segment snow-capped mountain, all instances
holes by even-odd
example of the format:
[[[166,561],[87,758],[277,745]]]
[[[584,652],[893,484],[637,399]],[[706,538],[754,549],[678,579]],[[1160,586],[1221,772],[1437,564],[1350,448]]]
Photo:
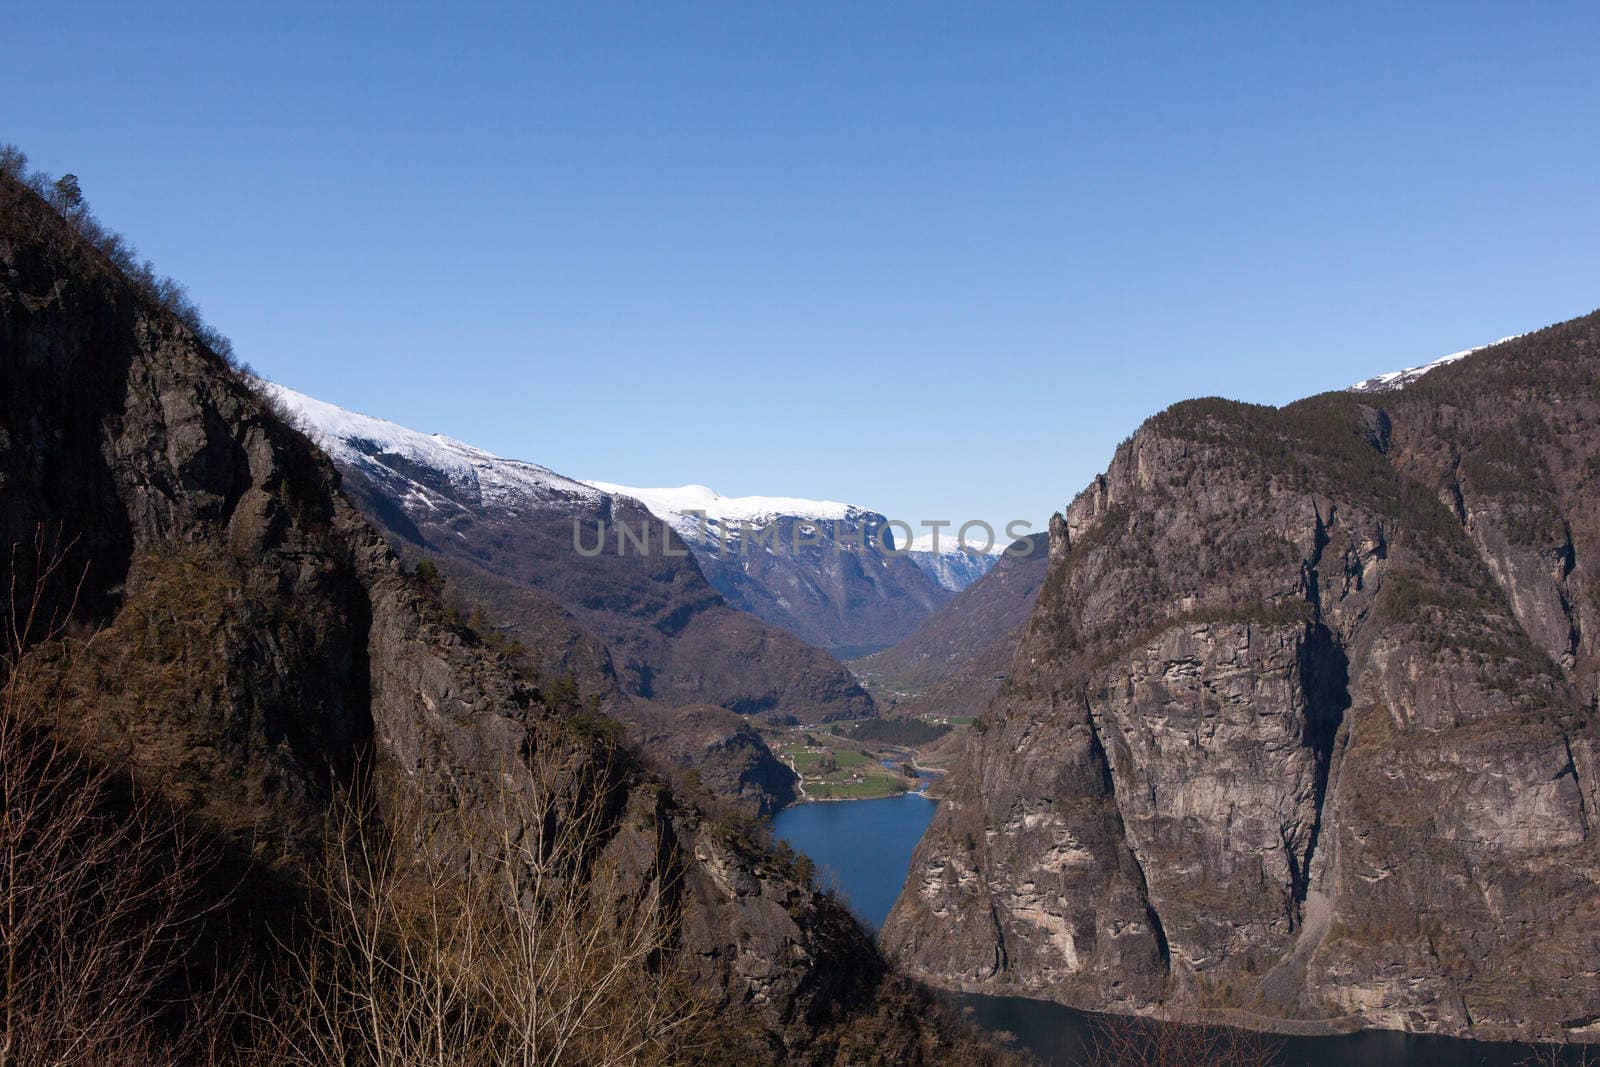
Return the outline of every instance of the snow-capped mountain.
[[[953,594],[906,552],[894,551],[894,530],[882,514],[863,507],[833,501],[769,496],[727,497],[701,484],[669,488],[642,488],[595,481],[590,486],[639,501],[672,527],[694,552],[705,575],[730,603],[846,658],[894,644]]]
[[[1488,344],[1449,354],[1422,365],[1382,374],[1364,380],[1349,387],[1350,392],[1384,392],[1403,388],[1434,369],[1456,362],[1474,353],[1514,339],[1518,334]]]
[[[582,694],[632,708],[631,698],[643,698],[667,708],[710,703],[730,711],[806,721],[871,714],[871,701],[836,661],[798,638],[731,606],[714,590],[681,541],[666,538],[657,519],[637,500],[614,495],[532,463],[504,458],[444,435],[422,433],[392,422],[352,412],[277,385],[259,381],[258,388],[327,453],[343,475],[344,488],[409,562],[430,559],[446,577],[458,607],[474,602],[526,646],[544,678],[575,675]],[[635,531],[654,526],[648,552],[623,551],[613,533],[621,525]],[[589,540],[603,527],[603,551],[581,552],[575,523]]]
[[[345,472],[352,490],[403,536],[443,550],[459,551],[469,529],[482,533],[485,524],[531,526],[546,526],[537,551],[551,573],[581,566],[574,561],[572,520],[580,516],[583,533],[592,538],[603,522],[613,540],[621,526],[638,533],[653,517],[666,522],[694,554],[700,575],[733,606],[822,648],[848,653],[887,646],[903,637],[950,595],[951,590],[904,553],[885,553],[877,541],[886,518],[869,509],[837,502],[780,497],[725,497],[702,485],[655,489],[573,480],[537,464],[501,457],[442,434],[425,434],[386,420],[356,413],[265,381],[260,387],[303,426]],[[621,567],[609,547],[585,567]],[[475,546],[474,558],[503,551],[503,543]],[[649,659],[638,654],[626,661],[647,677]],[[658,557],[663,546],[659,526],[650,541]],[[506,565],[527,572],[527,563],[507,559]],[[600,633],[614,649],[620,637]],[[574,587],[569,593],[582,602],[582,590]]]
[[[863,521],[874,514],[867,509],[832,501],[768,496],[725,497],[707,486],[695,484],[669,488],[639,488],[598,481],[585,483],[607,493],[629,496],[642,502],[656,515],[666,521],[693,547],[736,547],[745,530],[758,531],[784,517],[826,523]]]
[[[960,592],[988,572],[1003,553],[1006,546],[998,543],[991,545],[987,551],[961,544],[955,531],[943,529],[937,534],[931,532],[911,540],[907,552],[914,563],[944,588],[952,592]]]
[[[571,501],[599,502],[605,494],[594,487],[531,463],[503,458],[442,434],[425,434],[392,422],[350,411],[273,383],[257,380],[257,387],[283,408],[341,467],[352,466],[397,492],[400,503],[438,509],[474,507],[516,514],[519,508],[545,508]]]

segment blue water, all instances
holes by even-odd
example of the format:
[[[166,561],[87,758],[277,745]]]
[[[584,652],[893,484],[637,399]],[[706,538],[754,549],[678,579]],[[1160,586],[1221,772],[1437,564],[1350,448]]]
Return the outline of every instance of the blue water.
[[[871,800],[805,803],[788,808],[775,815],[773,823],[776,837],[809,856],[817,866],[820,885],[839,889],[857,916],[874,932],[881,928],[903,884],[914,849],[934,814],[936,803],[918,792],[895,797]]]
[[[800,804],[782,811],[774,819],[775,836],[811,857],[818,867],[820,885],[838,888],[861,920],[874,931],[880,929],[904,882],[913,851],[934,814],[936,802],[916,792],[888,799]],[[1284,1039],[1277,1060],[1284,1067],[1361,1067],[1391,1064],[1418,1064],[1442,1067],[1508,1067],[1529,1062],[1534,1050],[1528,1047],[1386,1032],[1370,1032],[1346,1036]],[[967,995],[952,998],[985,1027],[1014,1034],[1020,1045],[1050,1067],[1075,1067],[1087,1063],[1094,1016],[1053,1003],[1020,998]],[[1569,1063],[1582,1063],[1580,1051],[1571,1049],[1565,1059]]]
[[[1277,1044],[1275,1062],[1283,1067],[1366,1067],[1395,1064],[1424,1065],[1431,1067],[1515,1067],[1531,1063],[1550,1064],[1549,1051],[1530,1046],[1466,1041],[1458,1039],[1383,1031],[1374,1031],[1342,1036],[1268,1038]],[[1093,1041],[1094,1016],[1058,1004],[1021,998],[962,995],[951,997],[985,1028],[1014,1034],[1018,1044],[1050,1067],[1076,1067],[1089,1062]],[[1581,1047],[1566,1047],[1555,1062],[1578,1065],[1586,1062]]]

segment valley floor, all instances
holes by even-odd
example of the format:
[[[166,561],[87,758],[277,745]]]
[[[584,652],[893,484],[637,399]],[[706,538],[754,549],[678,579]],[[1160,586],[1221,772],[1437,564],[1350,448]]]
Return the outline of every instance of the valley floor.
[[[972,717],[900,718],[871,718],[785,728],[764,728],[766,739],[773,752],[799,775],[803,801],[834,801],[876,799],[929,788],[932,779],[942,776],[951,767]]]

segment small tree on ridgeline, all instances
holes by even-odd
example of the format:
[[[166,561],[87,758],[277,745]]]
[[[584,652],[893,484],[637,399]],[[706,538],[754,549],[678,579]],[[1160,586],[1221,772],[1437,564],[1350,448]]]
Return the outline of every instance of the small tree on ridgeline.
[[[80,208],[85,201],[77,175],[68,173],[56,180],[50,187],[49,203],[61,214],[68,215]]]

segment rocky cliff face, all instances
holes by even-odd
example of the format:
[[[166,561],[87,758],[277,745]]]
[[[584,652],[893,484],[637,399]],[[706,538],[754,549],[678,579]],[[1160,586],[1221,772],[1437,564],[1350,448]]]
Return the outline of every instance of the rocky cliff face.
[[[843,658],[866,654],[895,643],[953,594],[904,552],[899,550],[885,516],[861,507],[834,502],[765,497],[724,497],[703,485],[650,490],[597,482],[591,484],[640,501],[679,534],[690,547],[708,580],[734,606]]]
[[[797,800],[799,778],[791,767],[775,756],[758,732],[744,718],[710,705],[669,708],[637,700],[618,712],[618,717],[654,763],[686,773],[720,797],[732,799],[757,816],[771,815]]]
[[[414,799],[458,829],[453,847],[468,849],[506,811],[485,798],[526,787],[525,761],[537,756],[557,771],[565,810],[598,811],[603,833],[587,863],[616,865],[639,886],[655,886],[679,933],[683,958],[748,1046],[741,1054],[761,1059],[868,1059],[847,1052],[852,1027],[896,1031],[921,1063],[948,1049],[937,1025],[922,1026],[871,944],[845,912],[744,836],[682,802],[616,744],[607,725],[527,681],[483,638],[454,621],[338,492],[334,468],[171,315],[152,304],[21,185],[0,177],[0,536],[22,550],[7,557],[5,578],[26,585],[37,576],[28,548],[39,533],[68,549],[47,609],[74,613],[77,633],[97,630],[67,688],[84,741],[110,753],[237,852],[289,882],[321,831],[328,796],[358,762],[372,769],[381,797]],[[253,882],[240,892],[243,907],[255,900]]]
[[[1499,1038],[1516,1035],[1587,1037],[1600,1009],[1592,917],[1600,878],[1600,835],[1595,831],[1600,522],[1600,316],[1592,316],[1471,354],[1390,395],[1325,395],[1278,410],[1209,399],[1182,404],[1148,421],[1051,527],[1047,577],[1004,686],[979,724],[882,937],[914,971],[944,985],[1046,997],[1081,1006],[1142,1013],[1189,1001],[1260,1026],[1312,1020]]]

